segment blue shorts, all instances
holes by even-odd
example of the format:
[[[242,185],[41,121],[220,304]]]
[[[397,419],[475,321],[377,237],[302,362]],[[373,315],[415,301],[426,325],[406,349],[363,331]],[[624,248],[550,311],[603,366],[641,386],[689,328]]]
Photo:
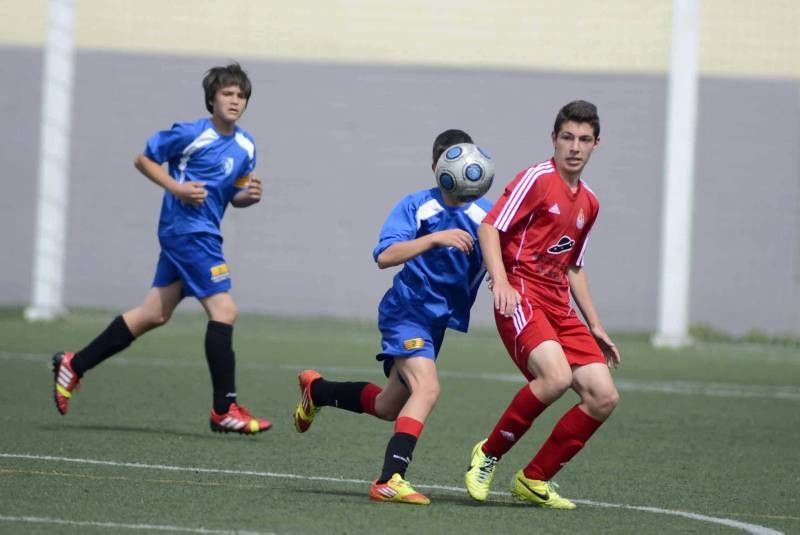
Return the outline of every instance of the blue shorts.
[[[382,336],[382,352],[375,356],[378,361],[382,361],[385,374],[388,378],[395,358],[422,357],[436,360],[443,341],[446,327],[428,325],[408,313],[387,294],[381,302],[379,308],[378,327]]]
[[[219,293],[228,291],[231,287],[230,274],[222,252],[222,236],[206,233],[195,233],[183,235],[159,237],[161,248],[152,287],[163,287],[171,284],[180,279],[183,283],[182,296],[193,296],[200,299]]]

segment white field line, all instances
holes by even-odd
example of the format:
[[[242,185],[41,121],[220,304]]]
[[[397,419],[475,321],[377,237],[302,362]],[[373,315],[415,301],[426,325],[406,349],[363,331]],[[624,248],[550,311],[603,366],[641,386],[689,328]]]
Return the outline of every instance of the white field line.
[[[137,469],[230,475],[288,479],[307,481],[322,481],[336,483],[356,484],[365,486],[372,483],[366,480],[269,472],[195,467],[125,462],[40,455],[6,453],[0,452],[0,458],[29,460],[62,463],[72,463]],[[654,507],[607,503],[588,500],[572,500],[579,503],[595,507],[616,508],[676,516],[704,522],[722,525],[743,530],[754,535],[782,535],[782,532],[767,527],[725,518],[714,517],[691,512]],[[414,483],[417,488],[438,490],[463,494],[464,488],[443,485]],[[227,533],[212,531],[196,531],[200,533]],[[506,495],[505,493],[492,491],[493,495]]]
[[[787,386],[753,385],[696,381],[656,381],[625,379],[616,379],[615,384],[620,392],[641,392],[727,398],[755,398],[800,401],[800,386]],[[302,365],[286,365],[266,363],[237,363],[237,368],[247,370],[280,370],[294,373],[309,368],[316,368],[326,372],[345,375],[362,374],[382,376],[382,372],[379,366],[369,368],[336,366],[312,364]],[[153,367],[162,368],[206,368],[205,359],[130,358],[120,354],[107,361],[104,365]],[[521,385],[524,380],[521,374],[515,373],[511,374],[480,372],[464,372],[440,369],[438,374],[442,378],[459,379],[475,381],[509,382]],[[23,354],[0,350],[0,360],[10,360],[49,364],[49,355],[35,354]]]
[[[176,532],[205,534],[216,535],[270,535],[264,532],[220,530],[201,528],[192,528],[169,525],[135,524],[95,521],[82,521],[45,517],[19,516],[8,516],[0,515],[0,521],[16,523],[50,524],[70,526],[99,527],[100,528],[123,529]]]

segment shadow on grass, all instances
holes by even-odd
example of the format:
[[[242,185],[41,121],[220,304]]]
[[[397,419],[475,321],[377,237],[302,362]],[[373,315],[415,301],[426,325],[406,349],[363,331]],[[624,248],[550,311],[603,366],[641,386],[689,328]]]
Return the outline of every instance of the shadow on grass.
[[[161,427],[142,426],[113,424],[79,424],[69,423],[58,425],[46,425],[39,428],[45,431],[56,431],[60,432],[71,431],[113,433],[127,433],[153,435],[164,435],[185,438],[213,440],[218,440],[222,439],[251,441],[258,440],[256,435],[241,436],[237,433],[217,433],[207,430],[204,432],[183,431]],[[260,434],[268,434],[269,431]]]
[[[477,502],[466,495],[442,494],[428,492],[423,493],[431,499],[431,505],[442,504],[474,508],[524,508],[531,506],[517,501],[498,499],[485,502]],[[371,501],[368,495],[370,486],[365,484],[363,489],[322,489],[302,488],[286,489],[286,492],[299,494],[341,497],[350,497],[359,502],[376,506],[390,506],[397,505],[415,507],[410,504],[395,504]]]

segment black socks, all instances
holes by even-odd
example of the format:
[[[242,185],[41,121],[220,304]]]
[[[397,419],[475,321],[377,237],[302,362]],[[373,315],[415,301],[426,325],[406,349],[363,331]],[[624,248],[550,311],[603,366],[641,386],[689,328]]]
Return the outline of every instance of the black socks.
[[[235,356],[232,346],[232,338],[233,326],[228,324],[212,320],[208,322],[205,340],[205,350],[213,388],[213,410],[220,415],[228,412],[230,404],[236,402],[235,373]]]
[[[135,339],[121,315],[113,319],[103,332],[102,332],[84,348],[77,353],[71,364],[73,369],[77,374],[81,378],[86,371],[93,368],[106,359],[123,350],[129,346]]]
[[[383,467],[378,483],[384,483],[391,478],[393,474],[397,473],[404,478],[406,470],[411,461],[417,438],[410,434],[400,432],[396,432],[389,441],[387,445]]]
[[[236,403],[235,372],[235,355],[232,348],[232,338],[233,326],[218,321],[208,321],[205,339],[205,350],[214,392],[213,399],[214,411],[220,414],[226,413],[231,403]],[[114,318],[104,331],[102,332],[84,348],[77,353],[71,364],[73,369],[79,377],[108,358],[128,347],[135,339],[121,315]]]
[[[357,413],[364,413],[361,403],[361,391],[369,384],[366,382],[344,382],[330,381],[320,378],[312,383],[311,390],[312,400],[316,406],[320,407],[325,406],[331,406]]]

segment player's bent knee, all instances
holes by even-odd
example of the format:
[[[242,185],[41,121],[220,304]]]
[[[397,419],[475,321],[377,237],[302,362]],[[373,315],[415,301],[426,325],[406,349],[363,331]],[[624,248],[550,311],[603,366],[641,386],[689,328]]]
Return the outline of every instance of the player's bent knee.
[[[596,414],[604,419],[608,417],[613,411],[617,405],[619,400],[619,393],[614,389],[606,393],[593,397],[590,404],[592,413]]]
[[[421,385],[411,394],[423,400],[432,406],[437,402],[441,391],[440,385],[437,381],[436,383]]]
[[[212,320],[216,321],[230,325],[234,324],[237,317],[237,309],[235,305],[231,303],[231,305],[214,309],[210,315]]]
[[[379,418],[386,421],[395,421],[397,418],[403,406],[382,406],[376,402],[375,409],[375,415]]]
[[[166,324],[169,320],[171,316],[170,314],[153,314],[145,317],[146,326],[148,330],[155,328],[160,327]]]
[[[399,414],[400,410],[391,410],[378,414],[379,418],[386,421],[392,422],[396,421]]]
[[[223,322],[232,325],[236,322],[238,312],[235,306],[233,306],[223,312]]]
[[[563,394],[571,387],[572,382],[569,376],[560,377],[553,382],[553,387],[557,390]]]
[[[215,320],[229,325],[234,325],[236,320],[236,315],[234,314],[232,315],[225,315],[221,316],[219,319]]]
[[[607,408],[608,406],[609,414],[613,411],[617,405],[619,401],[619,394],[615,388],[607,398],[605,404]]]
[[[543,377],[545,383],[546,383],[550,390],[560,396],[566,392],[572,385],[572,378],[571,374],[565,373],[556,373]]]

